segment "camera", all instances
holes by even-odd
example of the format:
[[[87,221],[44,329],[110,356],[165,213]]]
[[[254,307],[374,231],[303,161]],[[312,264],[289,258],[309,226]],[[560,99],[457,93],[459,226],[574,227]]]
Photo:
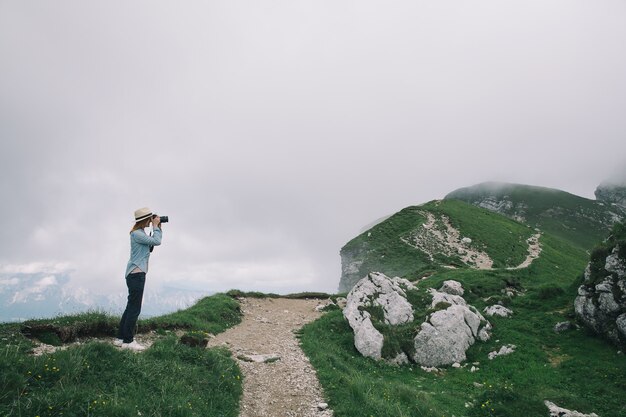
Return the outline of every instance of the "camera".
[[[169,221],[168,216],[163,216],[153,215],[152,219],[153,218],[160,217],[160,222],[163,223],[167,223]]]

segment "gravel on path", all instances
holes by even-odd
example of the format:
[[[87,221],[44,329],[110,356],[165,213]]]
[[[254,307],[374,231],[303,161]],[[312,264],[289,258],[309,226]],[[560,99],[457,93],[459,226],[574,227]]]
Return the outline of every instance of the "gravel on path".
[[[244,377],[243,386],[243,395],[240,408],[240,417],[329,417],[333,415],[332,409],[324,408],[323,392],[314,369],[300,347],[294,332],[324,314],[315,311],[315,307],[324,302],[316,299],[310,300],[275,298],[240,298],[243,315],[242,323],[210,339],[209,346],[227,346],[238,361]],[[263,363],[262,358],[271,358]],[[258,358],[261,362],[250,361]]]

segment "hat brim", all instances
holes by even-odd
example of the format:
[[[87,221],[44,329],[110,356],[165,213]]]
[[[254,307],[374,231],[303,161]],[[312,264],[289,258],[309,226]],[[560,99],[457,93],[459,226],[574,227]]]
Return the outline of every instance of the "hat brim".
[[[135,223],[136,221],[136,223],[144,220],[151,217],[154,214],[150,213],[148,214],[143,216],[139,218],[136,218]]]

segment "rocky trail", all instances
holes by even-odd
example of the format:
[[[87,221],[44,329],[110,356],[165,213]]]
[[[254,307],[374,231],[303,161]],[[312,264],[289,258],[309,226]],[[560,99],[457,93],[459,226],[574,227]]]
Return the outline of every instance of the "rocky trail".
[[[327,408],[315,370],[300,348],[295,332],[305,324],[318,318],[322,313],[315,311],[315,307],[323,302],[319,300],[273,299],[241,298],[240,302],[243,313],[242,323],[210,339],[209,346],[227,346],[237,360],[244,376],[243,389],[240,411],[240,417],[323,417],[333,416],[333,412]]]

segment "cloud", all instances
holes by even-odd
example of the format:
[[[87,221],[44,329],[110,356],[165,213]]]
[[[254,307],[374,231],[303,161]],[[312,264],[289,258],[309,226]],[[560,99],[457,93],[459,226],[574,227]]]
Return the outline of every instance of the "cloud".
[[[0,267],[7,271],[53,274],[67,272],[70,287],[104,295],[123,293],[132,212],[146,205],[172,219],[165,227],[163,245],[154,253],[148,278],[153,289],[169,285],[206,290],[226,289],[230,285],[244,289],[286,292],[299,289],[334,291],[340,276],[339,249],[367,224],[407,206],[439,198],[457,188],[491,180],[554,187],[592,198],[594,188],[624,164],[626,121],[622,113],[626,105],[623,6],[615,2],[575,3],[559,0],[548,5],[530,2],[399,2],[390,8],[369,0],[353,3],[192,2],[172,13],[167,5],[140,0],[131,4],[115,1],[102,5],[61,1],[35,7],[26,2],[4,1],[0,21],[0,194],[4,200],[0,214]]]
[[[55,276],[47,276],[38,280],[28,287],[16,292],[13,297],[9,304],[24,303],[34,301],[40,301],[44,299],[44,293],[48,288],[56,286],[58,284],[57,280]]]
[[[24,264],[4,264],[0,263],[0,274],[63,274],[72,270],[72,264],[60,262],[56,263],[34,262]],[[14,280],[18,278],[13,278],[10,280]]]

